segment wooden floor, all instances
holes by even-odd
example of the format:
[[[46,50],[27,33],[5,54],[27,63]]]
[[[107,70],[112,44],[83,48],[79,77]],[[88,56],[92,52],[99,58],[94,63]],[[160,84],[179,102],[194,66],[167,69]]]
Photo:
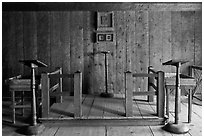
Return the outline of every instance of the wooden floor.
[[[193,100],[193,104],[192,123],[188,124],[187,121],[187,97],[183,96],[182,98],[180,118],[181,122],[189,126],[190,130],[187,134],[175,134],[167,132],[162,129],[163,125],[155,126],[113,126],[109,125],[103,126],[65,126],[47,125],[44,131],[39,135],[46,136],[134,136],[132,135],[141,136],[186,136],[202,136],[202,102],[196,99]],[[94,116],[102,117],[119,117],[124,116],[124,103],[119,96],[111,100],[108,100],[103,98],[99,98],[95,96],[83,96],[83,117],[90,118]],[[22,126],[28,125],[29,118],[28,120],[29,113],[24,117],[18,116],[16,125],[12,125],[10,122],[11,118],[11,112],[8,108],[9,102],[3,102],[2,117],[2,136],[18,136],[23,134],[19,131]],[[155,103],[150,103],[145,101],[143,97],[135,97],[133,109],[134,109],[134,116],[141,117],[151,117],[155,116],[155,107],[156,109]],[[51,117],[69,118],[73,118],[73,105],[71,100],[68,96],[67,99],[61,104],[53,104],[51,111]],[[170,121],[174,122],[174,97],[170,95]]]
[[[118,118],[125,117],[125,103],[124,96],[120,95],[115,95],[114,98],[102,98],[98,96],[94,95],[83,95],[82,106],[82,118],[88,119],[91,118],[107,118],[109,117],[114,118]],[[139,118],[147,118],[156,117],[156,108],[155,103],[152,103],[146,102],[146,97],[145,97],[139,96],[141,97],[136,97],[134,98],[133,107],[133,116]],[[50,116],[48,117],[55,118],[70,118],[70,119],[74,117],[74,113],[73,96],[66,96],[63,101],[63,103],[57,103],[53,104],[50,110]]]

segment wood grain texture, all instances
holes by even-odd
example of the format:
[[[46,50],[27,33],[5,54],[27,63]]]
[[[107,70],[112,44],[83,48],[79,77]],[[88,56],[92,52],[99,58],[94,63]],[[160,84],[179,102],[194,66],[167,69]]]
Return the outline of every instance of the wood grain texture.
[[[37,16],[37,50],[38,50],[37,54],[38,60],[42,61],[43,62],[48,65],[48,68],[39,68],[38,71],[39,74],[43,72],[44,71],[49,71],[49,70],[51,63],[50,64],[51,55],[50,50],[51,52],[50,37],[50,23],[51,18],[50,16],[50,12],[38,12],[36,16]]]
[[[150,65],[154,67],[157,70],[161,70],[162,68],[162,61],[163,63],[162,57],[163,53],[162,55],[163,50],[162,52],[163,47],[162,42],[162,27],[161,29],[162,24],[162,20],[163,12],[159,11],[154,11],[156,12],[150,12],[149,15],[149,23],[150,43],[149,42],[150,48],[150,52],[149,50],[150,56],[149,54],[150,61]]]
[[[167,60],[184,58],[192,61],[182,67],[183,74],[188,72],[187,66],[192,64],[201,65],[202,58],[201,49],[202,51],[201,42],[201,11],[156,11],[140,10],[141,8],[130,11],[114,11],[114,32],[116,36],[115,43],[96,43],[95,38],[96,22],[95,18],[96,12],[92,11],[42,11],[38,12],[34,11],[30,12],[25,11],[19,12],[3,12],[3,69],[3,78],[7,78],[19,73],[26,75],[30,75],[30,69],[18,63],[18,59],[38,59],[48,64],[48,68],[37,69],[38,74],[44,71],[51,72],[58,66],[63,67],[63,73],[72,73],[80,69],[83,73],[83,93],[99,93],[104,92],[105,88],[104,71],[104,57],[98,54],[96,55],[90,54],[102,50],[109,50],[111,53],[108,58],[108,88],[109,92],[118,93],[124,93],[124,71],[129,70],[136,72],[146,73],[148,65],[152,65],[157,70],[162,69],[166,72],[175,72],[175,68],[160,65]],[[140,90],[145,91],[147,88],[147,80],[142,78],[133,79],[134,90]],[[63,79],[64,91],[73,91],[73,79]]]
[[[202,28],[201,30],[202,26],[202,20],[201,15],[202,17],[202,12],[200,11],[195,11],[194,20],[195,34],[194,39],[195,37],[194,53],[194,65],[198,65],[201,66],[202,64]]]
[[[172,52],[171,50],[172,55],[172,59],[179,59],[183,58],[180,56],[182,56],[181,41],[182,35],[181,37],[182,33],[181,35],[182,30],[181,29],[182,27],[181,12],[177,11],[179,12],[171,12],[171,30],[172,34],[171,32],[172,44]],[[174,66],[172,69],[172,72],[176,72],[176,68]]]
[[[125,93],[124,87],[125,87],[124,75],[125,69],[125,57],[126,59],[125,52],[125,42],[126,32],[124,31],[125,29],[125,12],[123,11],[118,11],[114,13],[116,14],[115,15],[116,35],[116,80],[117,80],[115,85],[116,87],[115,89],[115,93]]]
[[[62,20],[60,26],[60,37],[62,49],[61,53],[63,58],[62,60],[63,74],[67,73],[71,73],[70,62],[71,62],[70,53],[70,40],[71,34],[70,29],[71,31],[70,26],[70,12],[61,12],[61,16]],[[66,78],[68,79],[63,79],[63,91],[69,91],[70,93],[71,89],[70,87],[72,87],[71,84],[71,79],[70,79]]]
[[[195,36],[194,29],[194,11],[187,11],[183,12],[182,10],[181,14],[182,24],[181,32],[182,39],[181,44],[182,54],[182,58],[190,62],[183,64],[181,69],[181,73],[186,74],[188,74],[188,66],[194,64],[194,45],[195,41],[194,34]]]
[[[24,12],[23,15],[23,26],[24,24],[23,28],[24,34],[22,35],[24,35],[23,39],[24,53],[24,59],[29,60],[33,59],[33,60],[38,58],[37,55],[37,21],[36,12]],[[26,75],[30,75],[30,69],[26,67],[25,66],[24,74]]]

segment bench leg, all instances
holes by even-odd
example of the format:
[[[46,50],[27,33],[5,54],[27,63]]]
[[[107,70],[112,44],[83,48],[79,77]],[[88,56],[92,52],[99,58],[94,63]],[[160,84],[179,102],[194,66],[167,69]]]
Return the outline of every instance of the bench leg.
[[[166,114],[169,118],[169,92],[167,86],[166,89]]]
[[[188,123],[191,123],[192,111],[192,91],[190,88],[188,96]]]
[[[12,102],[12,123],[15,124],[15,91],[12,91],[11,94],[12,94],[11,96],[12,100],[11,98]]]
[[[22,91],[21,96],[21,105],[24,105],[24,91]],[[24,117],[24,111],[25,111],[23,107],[21,110],[22,117],[23,115]]]

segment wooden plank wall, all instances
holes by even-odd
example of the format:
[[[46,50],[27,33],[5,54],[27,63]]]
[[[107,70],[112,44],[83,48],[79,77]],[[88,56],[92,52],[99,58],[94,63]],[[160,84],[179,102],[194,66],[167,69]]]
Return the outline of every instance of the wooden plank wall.
[[[93,51],[106,50],[112,51],[108,58],[109,63],[108,86],[110,92],[119,93],[124,93],[124,72],[128,70],[135,72],[147,72],[147,67],[151,65],[158,70],[163,70],[167,72],[175,72],[174,67],[163,67],[161,63],[171,59],[182,58],[189,60],[190,62],[182,67],[182,73],[188,73],[188,65],[201,65],[202,61],[202,52],[201,54],[202,44],[201,17],[202,11],[158,11],[136,10],[128,11],[114,11],[115,17],[115,27],[116,41],[113,43],[95,43],[96,17],[96,12],[90,11],[36,11],[30,12],[26,11],[20,12],[7,12],[3,11],[2,18],[3,31],[2,46],[3,80],[14,75],[23,74],[27,75],[30,73],[28,68],[20,64],[17,60],[24,59],[38,59],[48,64],[48,68],[37,69],[37,73],[44,71],[52,71],[58,66],[63,67],[63,73],[73,73],[78,70],[81,70],[83,74],[83,93],[99,93],[104,91],[104,55],[93,55]],[[147,89],[147,79],[134,79],[135,90],[143,90]],[[73,80],[63,80],[63,91],[73,91]]]

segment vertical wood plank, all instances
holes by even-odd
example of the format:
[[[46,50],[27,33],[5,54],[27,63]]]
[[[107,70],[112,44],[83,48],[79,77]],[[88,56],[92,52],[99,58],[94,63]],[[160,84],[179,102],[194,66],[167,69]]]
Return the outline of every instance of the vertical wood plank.
[[[83,30],[82,26],[83,21],[82,14],[83,16],[82,12],[74,11],[73,10],[70,14],[70,18],[71,22],[70,27],[71,31],[70,42],[70,62],[71,73],[73,73],[77,71],[78,70],[83,71]],[[73,86],[72,84],[71,87],[72,89],[71,92],[73,91]],[[71,83],[73,84],[73,82]]]
[[[164,62],[168,61],[172,59],[171,46],[171,12],[169,11],[163,11],[162,22],[163,23],[161,28],[162,30],[162,46],[163,48],[162,51],[163,49],[162,53],[163,55],[162,58],[163,56],[162,61]],[[169,66],[163,66],[164,71],[167,72],[171,72],[171,67]]]
[[[39,74],[45,71],[49,72],[50,62],[50,12],[38,12],[36,13],[37,19],[37,48],[38,60],[42,61],[43,62],[48,65],[48,68],[38,68]]]
[[[71,34],[70,29],[71,31],[70,26],[70,12],[68,11],[63,11],[61,14],[61,18],[60,33],[61,31],[60,35],[61,45],[63,50],[61,51],[63,56],[62,57],[63,59],[62,64],[63,70],[63,74],[64,74],[68,73],[67,74],[71,73],[70,64],[71,60],[70,55],[70,40]],[[63,79],[63,91],[68,91],[70,92],[71,91],[70,87],[71,89],[71,79],[65,78],[67,79]]]
[[[51,12],[51,31],[50,29],[51,33],[50,36],[51,47],[50,52],[51,50],[50,56],[51,54],[51,61],[50,59],[51,65],[50,63],[51,69],[52,71],[56,69],[56,67],[62,67],[63,64],[62,63],[63,60],[61,59],[63,58],[62,55],[63,55],[62,52],[63,51],[61,43],[60,36],[61,30],[60,32],[61,18],[61,13],[59,12]]]
[[[50,103],[49,88],[50,82],[47,74],[43,73],[42,75],[41,73],[42,82],[41,86],[42,84],[42,118],[45,118],[49,116]]]
[[[116,13],[115,11],[115,15],[116,33],[116,83],[115,81],[116,89],[116,93],[125,93],[125,89],[124,91],[125,85],[125,79],[124,75],[125,69],[125,57],[126,59],[125,52],[125,39],[126,35],[125,28],[125,22],[124,11],[117,11]]]
[[[127,73],[126,71],[125,82],[126,82],[125,87],[125,111],[126,117],[131,117],[133,113],[133,104],[132,97],[133,95],[132,82],[133,84],[132,79],[132,73],[128,71]]]
[[[181,39],[182,37],[181,30],[182,26],[181,28],[182,23],[181,16],[181,12],[179,11],[172,11],[171,14],[172,15],[171,18],[171,30],[172,46],[172,52],[171,50],[172,55],[172,59],[181,59],[182,52],[181,49]],[[176,68],[174,67],[172,67],[172,72],[176,72]]]
[[[14,12],[9,12],[8,15],[9,15],[8,18],[8,22],[9,26],[8,35],[9,40],[8,41],[8,48],[9,46],[8,57],[7,62],[9,63],[8,66],[9,77],[10,76],[15,76],[15,66],[17,66],[16,61],[16,53],[15,38],[16,40],[15,33],[15,18],[14,14],[15,16]]]
[[[182,65],[181,69],[181,73],[188,74],[188,66],[194,64],[194,40],[195,42],[194,33],[194,11],[182,11],[181,13],[182,25],[182,29],[181,27],[182,35],[181,33],[182,39],[181,43],[182,55],[182,59],[188,60],[189,62]]]
[[[151,11],[153,12],[149,12],[149,25],[150,41],[150,52],[149,50],[150,56],[150,65],[151,65],[157,70],[161,70],[162,68],[162,50],[163,47],[162,42],[162,28],[161,30],[162,22],[162,11]]]
[[[23,21],[24,29],[23,27],[24,33],[23,31],[24,35],[23,33],[24,36],[23,38],[24,46],[24,59],[28,60],[31,59],[37,59],[37,23],[36,12],[24,12],[23,19],[24,23]],[[24,70],[25,75],[30,75],[30,69],[28,67],[24,67],[25,70]]]
[[[7,12],[3,11],[2,14],[2,79],[4,80],[8,78],[9,78],[9,73],[8,68],[9,64],[8,60],[9,54],[8,55],[9,51],[9,40],[10,40],[8,36],[9,36],[9,12]],[[5,96],[11,96],[8,94],[9,93],[4,91],[8,91],[8,87],[7,87],[4,85],[3,84],[2,91],[3,93],[2,94],[3,98]]]
[[[201,66],[202,64],[202,11],[195,11],[194,20],[195,25],[194,23],[195,29],[194,27],[195,31],[195,35],[194,37],[195,39],[194,52],[195,50],[194,55],[194,64],[197,65]]]
[[[74,109],[75,107],[74,116],[76,118],[81,118],[82,116],[82,73],[80,72],[75,72],[74,77]]]
[[[93,31],[94,26],[93,22],[94,18],[93,16],[94,12],[86,11],[84,11],[83,14],[83,29],[84,27],[83,34],[83,40],[84,50],[83,48],[84,54],[84,69],[83,78],[84,85],[83,92],[88,93],[93,93],[93,78],[91,77],[93,74],[92,69],[93,71],[93,39],[93,35],[94,35],[92,31]]]
[[[23,74],[24,65],[19,63],[20,58],[21,59],[24,59],[23,46],[23,13],[21,12],[15,12],[13,16],[15,17],[15,47],[16,45],[15,51],[16,59],[14,60],[15,64],[14,68],[16,73],[18,73],[14,75],[20,74]]]
[[[132,53],[131,51],[133,46],[134,48],[135,44],[135,11],[126,11],[125,13],[126,29],[125,27],[126,31],[126,71],[132,71],[132,62],[131,64],[132,60],[131,57]]]
[[[135,13],[136,18],[135,37],[135,46],[132,52],[135,51],[135,57],[133,54],[132,57],[135,60],[131,62],[134,69],[134,72],[141,73],[146,73],[147,71],[149,61],[148,53],[149,47],[148,43],[149,39],[148,32],[148,12],[146,11],[136,11],[136,15]],[[147,78],[136,78],[135,87],[136,85],[136,90],[145,91],[147,90]]]

